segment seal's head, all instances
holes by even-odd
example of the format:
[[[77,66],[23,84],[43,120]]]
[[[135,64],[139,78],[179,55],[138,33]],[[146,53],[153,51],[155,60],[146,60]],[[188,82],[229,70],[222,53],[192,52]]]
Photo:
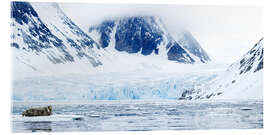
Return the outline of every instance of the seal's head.
[[[52,106],[50,105],[46,108],[48,108],[51,113],[52,111]]]
[[[22,116],[26,116],[26,112],[24,111],[22,114]]]

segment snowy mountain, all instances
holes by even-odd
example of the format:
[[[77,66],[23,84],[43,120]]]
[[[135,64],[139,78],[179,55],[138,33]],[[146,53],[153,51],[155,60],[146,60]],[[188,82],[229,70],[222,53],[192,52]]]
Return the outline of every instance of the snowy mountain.
[[[16,2],[11,2],[11,22],[12,34],[11,36],[12,40],[11,44],[13,55],[13,70],[15,75],[19,72],[47,72],[64,72],[68,64],[68,66],[70,71],[74,66],[74,73],[77,70],[82,70],[81,67],[88,67],[86,68],[96,67],[102,65],[100,58],[102,54],[99,44],[97,43],[69,19],[55,3],[38,3]],[[20,66],[20,71],[15,67]],[[81,66],[77,66],[78,63]]]
[[[122,17],[103,21],[98,25],[89,28],[89,32],[91,37],[95,37],[95,40],[99,42],[104,49],[114,49],[120,52],[126,52],[130,54],[134,54],[138,53],[144,56],[152,55],[157,56],[162,56],[167,58],[168,60],[175,61],[182,63],[192,63],[200,61],[204,63],[210,60],[208,56],[205,51],[201,48],[199,44],[193,37],[189,32],[184,33],[184,37],[179,37],[179,42],[174,39],[164,26],[160,18],[153,16],[132,16],[130,17]]]
[[[185,42],[181,44],[170,35],[158,17],[146,16],[125,17],[113,20],[103,21],[101,24],[91,28],[91,33],[87,34],[76,25],[60,8],[57,3],[45,3],[11,2],[11,24],[12,32],[11,39],[13,74],[13,78],[29,77],[32,75],[51,75],[60,74],[79,73],[83,74],[88,73],[105,72],[132,71],[146,68],[149,69],[160,69],[169,61],[173,62],[191,64],[197,62],[205,62],[209,59],[199,46],[198,42],[194,43],[196,41],[190,34]]]
[[[179,99],[207,99],[211,98],[220,99],[262,99],[263,97],[263,50],[264,52],[263,45],[263,38],[256,43],[253,48],[249,51],[240,59],[231,65],[225,72],[220,75],[214,80],[204,85],[195,87],[194,89],[185,91]]]
[[[200,62],[204,63],[208,61],[210,61],[210,58],[205,51],[200,45],[198,41],[195,39],[191,33],[187,31],[183,31],[178,34],[176,38],[178,43],[182,45],[190,54],[194,55],[193,58],[196,58],[197,61],[202,61]]]

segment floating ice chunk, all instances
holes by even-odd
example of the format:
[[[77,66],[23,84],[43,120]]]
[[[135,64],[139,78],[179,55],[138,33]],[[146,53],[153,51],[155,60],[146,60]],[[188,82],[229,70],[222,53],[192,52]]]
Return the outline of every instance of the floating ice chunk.
[[[252,108],[244,107],[242,107],[241,110],[245,111],[252,110]]]
[[[79,115],[57,115],[45,116],[29,117],[24,117],[20,115],[13,115],[12,117],[12,121],[17,122],[15,121],[19,122],[17,121],[26,122],[38,122],[43,121],[41,122],[49,121],[47,122],[63,121],[68,121],[79,120],[83,120],[84,117]]]

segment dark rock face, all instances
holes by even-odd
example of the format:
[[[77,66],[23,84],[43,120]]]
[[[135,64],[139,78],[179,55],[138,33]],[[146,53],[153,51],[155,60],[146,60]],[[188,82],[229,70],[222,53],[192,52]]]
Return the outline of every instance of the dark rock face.
[[[108,47],[109,44],[111,39],[110,36],[110,35],[112,32],[115,25],[115,21],[109,20],[105,20],[107,21],[103,21],[99,26],[93,27],[89,29],[90,32],[96,29],[101,34],[100,37],[99,43],[100,43],[102,48],[104,48]]]
[[[256,72],[262,69],[263,69],[263,60],[262,58],[256,69],[254,72]]]
[[[14,48],[20,49],[19,45],[16,43],[11,43],[11,47],[16,47]]]
[[[25,110],[22,114],[22,116],[30,117],[37,116],[50,116],[52,113],[52,106],[49,106],[45,107],[35,108],[31,108],[27,110]]]
[[[141,54],[146,55],[150,55],[153,51],[158,50],[157,47],[163,39],[162,40],[162,36],[163,32],[158,29],[159,28],[153,27],[156,25],[153,17],[130,17],[122,19],[121,19],[117,28],[115,35],[115,41],[116,39],[115,45],[115,49],[119,51],[125,51],[129,53],[138,53],[141,49]],[[155,52],[158,53],[158,51]]]
[[[90,33],[96,30],[99,34],[99,41],[103,48],[108,47],[109,43],[113,41],[112,39],[115,38],[115,49],[118,51],[123,51],[131,54],[135,53],[139,53],[146,56],[152,54],[159,55],[160,47],[163,46],[167,51],[168,60],[175,61],[182,63],[194,63],[195,61],[183,47],[183,43],[178,43],[166,30],[166,28],[163,28],[162,23],[157,17],[151,16],[133,16],[131,17],[124,17],[119,19],[107,20],[104,21],[98,25],[93,27],[90,27],[89,30]],[[206,55],[207,58],[202,58],[202,62],[205,62],[211,59]],[[192,49],[196,50],[196,46],[194,44]],[[203,50],[200,47],[198,50],[199,51]],[[114,29],[116,33],[112,33]],[[203,55],[198,55],[199,58]],[[193,43],[196,42],[192,40],[192,44]],[[190,41],[191,44],[191,40]]]
[[[179,44],[175,42],[176,43],[171,43],[171,42],[167,45],[168,49],[170,45],[170,48],[167,54],[168,56],[168,60],[177,61],[181,63],[188,63],[187,58],[191,63],[195,62],[187,53]],[[187,56],[184,56],[185,55]]]
[[[117,20],[107,20],[103,21],[100,25],[93,27],[89,28],[89,32],[93,32],[91,31],[96,30],[100,33],[100,40],[99,42],[102,46],[104,48],[108,47],[109,43],[111,40],[111,38],[115,38],[115,49],[119,51],[124,51],[130,53],[137,53],[141,51],[142,56],[143,55],[149,55],[153,52],[158,55],[158,50],[157,46],[163,41],[162,34],[163,36],[163,32],[158,28],[156,23],[154,17],[146,17],[137,16],[133,17],[126,17],[116,21]],[[116,32],[115,35],[111,36],[111,34],[113,30],[115,26],[116,28]],[[116,22],[118,22],[117,27]]]
[[[11,2],[11,17],[14,18],[15,18],[16,22],[18,22],[20,24],[26,23],[26,25],[29,21],[29,17],[28,19],[27,14],[30,15],[35,16],[33,17],[38,17],[37,13],[35,11],[29,3],[23,2]]]
[[[239,63],[240,63],[240,68],[239,66],[240,73],[238,74],[243,74],[248,72],[254,67],[256,67],[254,71],[252,72],[256,72],[262,69],[263,69],[263,55],[264,49],[262,45],[261,46],[261,42],[263,42],[263,37],[259,42],[255,44],[253,48],[248,52],[246,53],[244,58],[241,59]],[[254,63],[258,62],[258,64],[257,65]]]

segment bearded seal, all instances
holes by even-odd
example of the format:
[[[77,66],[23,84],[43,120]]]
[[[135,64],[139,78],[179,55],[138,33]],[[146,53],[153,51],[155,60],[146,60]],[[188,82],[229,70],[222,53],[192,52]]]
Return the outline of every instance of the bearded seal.
[[[52,113],[52,107],[50,104],[49,106],[36,108],[32,108],[25,110],[22,114],[22,116],[30,117],[37,116],[50,116]]]

